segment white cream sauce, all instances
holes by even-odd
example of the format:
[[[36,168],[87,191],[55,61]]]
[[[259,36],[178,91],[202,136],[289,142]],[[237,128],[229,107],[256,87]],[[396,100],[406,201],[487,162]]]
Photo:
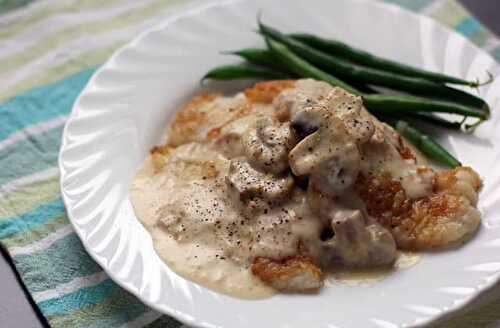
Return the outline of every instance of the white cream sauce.
[[[155,249],[160,257],[177,273],[212,289],[242,298],[261,298],[270,296],[275,291],[252,275],[249,269],[251,259],[257,256],[280,258],[295,255],[299,239],[306,240],[310,235],[317,236],[320,228],[319,221],[303,219],[312,215],[304,209],[305,193],[295,187],[287,202],[273,208],[266,204],[251,204],[262,208],[257,212],[252,210],[253,218],[246,217],[241,211],[249,210],[234,205],[232,191],[225,188],[224,177],[228,174],[229,160],[211,151],[209,147],[198,144],[188,144],[176,148],[170,153],[163,174],[155,174],[151,160],[147,160],[138,172],[131,189],[131,198],[137,216],[152,235]]]
[[[175,135],[175,145],[162,160],[165,165],[159,170],[154,167],[152,158],[147,159],[139,170],[131,188],[131,198],[137,216],[151,234],[158,254],[175,272],[207,287],[236,297],[253,299],[267,297],[275,291],[251,274],[250,267],[255,257],[281,259],[296,255],[300,244],[305,245],[308,253],[319,258],[327,251],[334,250],[333,260],[360,266],[369,265],[376,256],[372,250],[380,250],[386,258],[377,258],[377,263],[392,263],[395,256],[394,242],[388,232],[367,216],[362,204],[349,185],[353,183],[358,173],[384,168],[400,180],[409,197],[422,197],[429,193],[430,180],[415,173],[417,165],[414,161],[403,162],[387,136],[388,127],[377,121],[363,108],[360,99],[346,95],[343,91],[312,80],[300,80],[294,89],[286,90],[277,98],[272,106],[262,107],[256,113],[228,122],[227,117],[231,111],[216,109],[210,120],[213,127],[217,127],[217,121],[224,121],[220,136],[209,142],[202,142],[209,128],[193,132],[192,142],[178,146],[181,142]],[[329,123],[301,141],[289,133],[289,123],[280,123],[273,117],[276,111],[290,110],[291,117],[313,105],[319,113],[332,108],[338,111],[336,117],[327,116],[324,121]],[[354,229],[359,239],[355,250],[349,248],[349,236],[330,243],[323,243],[319,237],[326,224],[347,235]],[[308,174],[321,192],[305,191],[295,186],[289,170],[286,154],[293,149],[296,158],[289,160],[292,171],[298,175]],[[338,281],[367,280],[358,273],[339,271],[331,276]],[[419,261],[416,256],[400,255],[396,261],[396,268],[412,265]],[[385,271],[369,275],[379,277],[396,269]],[[343,167],[330,177],[331,167]],[[349,151],[353,156],[342,158],[342,151]],[[226,103],[233,107],[233,102],[218,101],[219,107]],[[338,152],[330,148],[330,144],[339,146]],[[235,97],[238,103],[242,102],[242,94]],[[254,146],[260,141],[263,146]],[[216,118],[220,110],[221,119]],[[328,129],[334,125],[335,131]]]
[[[198,209],[178,205],[183,199],[196,200],[204,200],[204,206],[215,198],[209,191],[210,186],[204,184],[192,189],[187,184],[182,182],[182,177],[174,174],[161,175],[155,174],[152,162],[149,158],[143,165],[138,173],[131,189],[131,198],[137,216],[149,231],[153,239],[153,245],[160,258],[166,262],[173,271],[202,285],[217,291],[230,294],[242,298],[264,298],[273,294],[273,290],[264,284],[251,274],[247,267],[232,258],[226,258],[220,248],[220,243],[214,239],[214,217],[208,217],[208,222],[198,224],[192,220],[189,211]],[[194,230],[194,235],[183,234],[183,229]],[[188,213],[177,213],[188,210]],[[197,176],[203,180],[203,176]],[[180,216],[175,217],[174,213]]]

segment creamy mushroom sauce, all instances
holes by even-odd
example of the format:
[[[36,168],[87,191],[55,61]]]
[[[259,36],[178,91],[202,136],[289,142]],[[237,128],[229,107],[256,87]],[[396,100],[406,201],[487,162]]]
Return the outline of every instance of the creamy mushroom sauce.
[[[427,195],[431,190],[431,179],[415,173],[419,164],[412,160],[402,160],[395,144],[402,141],[392,129],[378,121],[365,110],[360,99],[324,83],[311,80],[299,80],[293,88],[282,91],[272,104],[264,105],[255,113],[224,123],[217,138],[206,138],[206,131],[189,143],[169,148],[159,171],[155,165],[153,155],[148,158],[138,172],[131,189],[131,197],[137,216],[151,234],[157,254],[177,273],[212,289],[241,298],[260,298],[270,296],[275,291],[252,275],[250,268],[253,259],[257,257],[280,259],[296,255],[299,247],[304,247],[321,267],[376,267],[393,264],[397,257],[395,243],[389,231],[370,218],[353,189],[353,185],[359,173],[383,168],[401,181],[408,196],[416,198]],[[245,101],[243,93],[220,102],[219,106],[230,107]],[[330,223],[335,233],[334,239],[320,240],[320,234]],[[302,189],[294,176],[309,176],[309,188]],[[351,238],[353,233],[357,236],[355,241]]]

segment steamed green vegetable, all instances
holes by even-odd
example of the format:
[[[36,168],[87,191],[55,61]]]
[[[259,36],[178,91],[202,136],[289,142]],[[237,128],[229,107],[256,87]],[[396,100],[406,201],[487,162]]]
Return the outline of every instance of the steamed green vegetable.
[[[468,93],[447,86],[442,84],[420,78],[409,77],[358,65],[315,49],[282,33],[275,29],[260,22],[259,25],[261,33],[266,36],[284,44],[293,52],[317,67],[321,68],[341,78],[354,80],[365,84],[369,84],[381,86],[418,95],[422,95],[454,102],[484,110],[485,112],[489,113],[489,109],[487,103],[480,98]]]
[[[246,65],[224,65],[212,69],[206,73],[203,79],[225,80],[232,79],[253,78],[272,79],[283,79],[287,78],[287,75],[270,69],[265,68]]]
[[[450,121],[435,115],[432,113],[423,112],[409,113],[400,113],[402,114],[391,112],[390,117],[401,119],[406,119],[410,121],[423,122],[439,127],[455,130],[461,130],[461,122]],[[376,116],[381,113],[375,111]]]
[[[459,114],[464,116],[477,117],[483,119],[487,118],[487,114],[482,111],[476,110],[457,104],[440,101],[430,100],[422,98],[407,96],[382,95],[376,94],[363,95],[351,86],[327,73],[317,68],[293,53],[283,44],[273,40],[267,39],[267,43],[280,63],[296,74],[302,77],[308,77],[322,80],[335,86],[338,86],[354,94],[362,96],[364,103],[369,110],[373,110],[386,112],[439,112]]]
[[[394,126],[399,133],[411,142],[424,154],[442,164],[453,167],[462,164],[430,137],[411,125],[410,122],[423,122],[442,128],[460,130],[466,118],[471,117],[478,118],[478,122],[471,126],[465,124],[465,128],[474,127],[489,117],[490,109],[487,103],[481,98],[446,85],[453,84],[475,87],[480,86],[479,82],[469,81],[444,74],[427,71],[376,56],[338,41],[325,39],[309,34],[295,34],[287,35],[258,21],[260,32],[265,38],[268,49],[250,48],[223,53],[239,56],[251,65],[227,65],[214,68],[205,75],[204,79],[228,80],[243,78],[271,79],[310,78],[321,80],[361,97],[365,106],[378,118]],[[435,115],[433,113],[450,113],[460,115],[465,119],[461,122],[453,122]],[[411,95],[394,95],[380,94],[378,89],[372,89],[373,85],[404,92]]]
[[[461,164],[458,160],[430,137],[409,124],[409,123],[403,120],[395,120],[391,122],[397,131],[407,139],[419,149],[419,150],[430,158],[444,165],[452,167],[460,166]]]
[[[254,48],[246,48],[240,50],[225,52],[223,54],[230,54],[238,56],[252,64],[263,66],[274,69],[278,71],[284,71],[284,68],[277,63],[270,50],[266,49]],[[348,84],[352,86],[362,92],[369,94],[376,93],[378,92],[366,84],[356,81],[352,80],[348,80]]]
[[[301,77],[307,77],[322,80],[334,86],[340,87],[349,92],[356,95],[361,95],[361,93],[353,87],[341,80],[334,77],[311,65],[301,58],[292,53],[286,46],[270,39],[265,39],[268,45],[273,54],[282,65],[288,70]]]
[[[426,79],[432,81],[442,83],[448,83],[476,87],[480,84],[476,81],[470,81],[443,74],[424,70],[373,55],[368,52],[352,47],[342,42],[334,40],[322,38],[311,34],[291,34],[293,38],[319,50],[325,51],[331,54],[348,59],[366,66],[382,70],[399,74],[403,76],[409,76]]]
[[[277,65],[276,61],[273,57],[272,53],[268,49],[252,48],[243,49],[234,51],[223,52],[225,54],[229,54],[236,55],[244,59],[248,62],[252,64],[264,66],[274,68],[279,70],[281,68]]]

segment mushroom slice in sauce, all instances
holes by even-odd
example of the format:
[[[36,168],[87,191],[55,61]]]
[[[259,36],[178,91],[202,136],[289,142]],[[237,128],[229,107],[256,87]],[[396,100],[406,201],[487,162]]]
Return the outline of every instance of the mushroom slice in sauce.
[[[361,144],[369,140],[375,131],[375,128],[372,117],[363,106],[362,98],[351,94],[340,88],[333,88],[328,94],[325,100],[326,107],[333,111],[336,117],[338,117],[344,124],[349,134],[359,141]]]
[[[327,194],[336,194],[341,193],[355,182],[359,172],[360,166],[360,153],[358,148],[356,139],[349,134],[341,120],[336,117],[329,111],[323,107],[312,107],[306,109],[297,115],[310,117],[321,123],[317,131],[307,136],[293,148],[289,155],[289,162],[293,173],[298,176],[306,175],[310,175],[310,181],[314,183],[319,190]]]
[[[323,255],[322,260],[325,265],[354,267],[373,267],[392,264],[395,260],[396,256],[396,244],[390,232],[379,224],[374,222],[367,225],[360,210],[349,210],[347,211],[337,211],[331,221],[331,227],[334,232],[334,237],[323,243]]]
[[[263,173],[255,169],[243,158],[231,159],[229,170],[226,178],[226,182],[230,188],[236,191],[240,199],[247,199],[253,197],[261,197],[270,200],[276,200],[286,197],[292,189],[293,185],[293,177],[288,173],[278,177],[268,173]]]
[[[245,151],[245,155],[249,162],[255,167],[267,172],[276,173],[280,173],[288,168],[288,154],[290,150],[295,144],[295,137],[291,131],[289,123],[281,123],[274,119],[269,117],[265,117],[258,120],[251,126],[247,130],[242,140]]]
[[[292,117],[291,126],[295,132],[298,138],[302,139],[313,133],[317,131],[321,125],[321,115],[315,115],[313,110],[302,110]]]

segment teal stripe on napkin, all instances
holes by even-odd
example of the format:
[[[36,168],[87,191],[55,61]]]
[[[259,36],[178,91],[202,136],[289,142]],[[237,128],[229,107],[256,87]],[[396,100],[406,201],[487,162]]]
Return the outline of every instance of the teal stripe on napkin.
[[[2,14],[8,11],[24,6],[34,1],[35,0],[0,0],[0,14]]]
[[[57,200],[44,204],[31,211],[14,218],[8,218],[0,221],[0,239],[11,237],[15,235],[35,228],[45,223],[49,220],[58,216],[62,213],[64,213],[64,205],[61,198],[58,198]]]
[[[0,105],[0,141],[16,131],[30,125],[53,118],[60,115],[69,113],[75,100],[97,68],[93,67],[82,71],[60,81],[34,89],[17,96],[6,102]]]
[[[57,165],[57,161],[60,141],[62,134],[63,126],[59,126],[55,128],[37,135],[33,135],[10,146],[0,151],[0,167],[10,167],[10,170],[0,170],[0,186],[8,183],[21,177],[52,168]],[[15,162],[15,166],[10,164]]]
[[[413,11],[417,11],[433,2],[435,0],[385,0],[385,2],[392,3]]]
[[[79,308],[98,303],[107,297],[115,290],[119,287],[109,278],[95,286],[83,288],[75,292],[67,294],[62,297],[40,302],[38,305],[44,314],[48,316],[67,313]]]
[[[31,292],[36,293],[54,289],[75,279],[85,277],[102,271],[102,269],[92,260],[83,247],[77,235],[74,233],[57,241],[50,247],[43,251],[27,255],[14,256],[14,261],[18,269],[23,275],[24,280],[30,288]],[[45,279],[41,279],[40,272],[43,272]]]
[[[475,18],[471,17],[468,17],[463,20],[460,23],[456,28],[457,31],[467,37],[471,37],[481,26],[481,25]]]

